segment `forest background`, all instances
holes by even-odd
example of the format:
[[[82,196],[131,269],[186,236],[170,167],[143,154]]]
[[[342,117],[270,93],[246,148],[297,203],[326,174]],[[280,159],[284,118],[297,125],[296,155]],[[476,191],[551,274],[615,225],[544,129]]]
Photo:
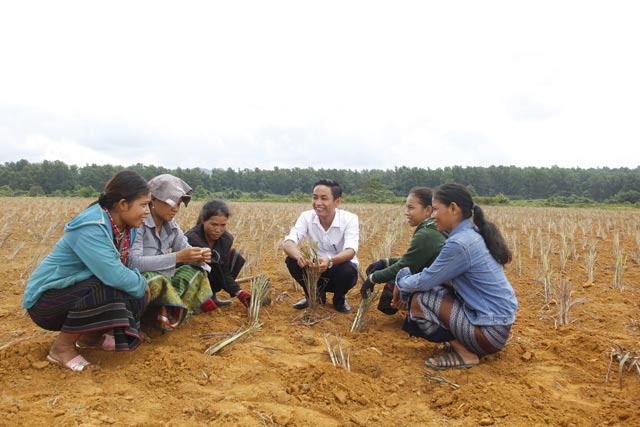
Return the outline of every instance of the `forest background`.
[[[299,168],[275,168],[271,170],[251,169],[227,169],[181,168],[173,169],[157,166],[138,164],[126,166],[92,164],[84,166],[68,165],[61,161],[44,161],[40,163],[31,163],[24,159],[16,162],[7,162],[0,166],[0,196],[28,196],[91,197],[96,196],[107,180],[119,170],[128,169],[136,171],[147,179],[163,173],[170,173],[183,179],[194,188],[194,198],[203,200],[215,197],[233,200],[307,201],[314,181],[321,178],[331,178],[340,182],[350,202],[395,203],[404,198],[411,187],[418,185],[433,187],[449,182],[457,182],[468,186],[480,204],[507,204],[531,202],[552,206],[573,205],[622,204],[640,207],[640,168],[582,168],[494,166],[486,167],[469,167],[455,166],[433,169],[397,167],[392,170],[359,170]]]

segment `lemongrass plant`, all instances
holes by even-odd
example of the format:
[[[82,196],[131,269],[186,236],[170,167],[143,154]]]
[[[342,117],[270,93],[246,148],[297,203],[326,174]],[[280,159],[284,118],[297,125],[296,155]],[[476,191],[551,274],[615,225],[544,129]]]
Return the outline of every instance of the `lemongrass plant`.
[[[318,263],[318,256],[317,252],[318,246],[318,242],[307,236],[300,241],[299,246],[301,255],[309,264],[303,271],[303,277],[307,290],[307,295],[308,309],[304,316],[310,320],[315,319],[315,314],[319,305],[320,299],[320,294],[324,287],[319,283],[320,281],[321,272],[317,269]]]
[[[518,276],[522,276],[522,261],[520,253],[520,250],[518,246],[518,238],[516,233],[513,233],[511,237],[512,237],[512,256],[514,263],[515,271]]]
[[[592,242],[589,247],[589,249],[586,255],[584,260],[588,278],[588,282],[592,283],[594,279],[594,271],[595,263],[597,259],[596,246],[595,242]]]
[[[324,334],[324,339],[328,349],[328,353],[332,362],[333,366],[340,366],[350,372],[350,349],[347,350],[346,358],[342,346],[342,341],[337,331],[335,334],[336,340],[336,344],[331,344],[331,334],[327,333]]]
[[[248,327],[246,329],[234,334],[228,338],[216,344],[209,347],[205,350],[205,354],[210,355],[216,354],[218,352],[223,348],[228,345],[245,335],[249,334],[261,329],[262,324],[256,320]]]
[[[621,291],[624,289],[623,280],[623,274],[626,267],[627,257],[621,253],[617,254],[614,268],[614,272],[612,282],[612,287]]]
[[[258,322],[261,305],[266,305],[267,297],[270,303],[270,291],[271,289],[270,282],[266,275],[261,274],[252,279],[251,296],[249,311],[249,322],[252,323]]]
[[[268,278],[265,275],[261,274],[252,278],[252,285],[251,290],[252,292],[249,309],[249,320],[250,326],[243,330],[237,331],[226,339],[216,344],[209,347],[205,350],[205,354],[212,355],[220,351],[221,349],[247,334],[252,333],[260,329],[262,325],[259,321],[260,308],[263,304],[263,302],[270,291],[270,283]]]
[[[556,301],[557,307],[557,315],[555,319],[556,328],[558,324],[562,325],[566,325],[572,322],[570,315],[570,310],[574,305],[585,302],[586,298],[581,298],[573,299],[572,297],[573,293],[570,281],[560,276],[560,285],[557,292],[558,296]]]
[[[365,325],[366,318],[365,316],[367,312],[376,300],[380,293],[380,290],[374,290],[372,291],[368,291],[365,297],[362,298],[359,304],[358,309],[350,330],[352,332],[359,332],[363,330]]]
[[[541,249],[541,261],[540,280],[543,285],[544,297],[545,301],[550,301],[552,297],[552,291],[551,274],[549,262],[549,249],[545,251]]]

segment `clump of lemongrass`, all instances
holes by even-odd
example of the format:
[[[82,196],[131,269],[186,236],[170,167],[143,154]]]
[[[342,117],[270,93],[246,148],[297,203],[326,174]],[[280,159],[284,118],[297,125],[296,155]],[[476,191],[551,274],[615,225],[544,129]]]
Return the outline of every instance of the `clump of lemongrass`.
[[[338,332],[335,333],[336,339],[336,343],[334,344],[331,343],[331,334],[327,333],[324,334],[324,339],[328,349],[328,353],[332,362],[333,366],[340,366],[344,368],[348,371],[350,371],[350,349],[347,350],[347,356],[345,356],[342,346],[342,342]]]
[[[614,344],[610,353],[610,362],[605,378],[605,382],[608,382],[611,370],[615,359],[618,363],[619,386],[622,388],[622,376],[624,368],[627,367],[627,371],[631,371],[634,367],[640,376],[640,350],[632,351],[623,349],[620,345]]]
[[[627,257],[620,253],[616,256],[616,260],[614,268],[614,273],[612,283],[612,287],[621,291],[624,289],[623,280],[623,274],[626,267]]]
[[[223,348],[228,345],[245,335],[256,331],[261,329],[262,324],[256,320],[248,327],[246,329],[236,333],[231,336],[223,341],[220,342],[207,348],[204,353],[208,355],[212,355],[217,353]]]
[[[594,270],[595,264],[597,259],[596,246],[595,242],[592,242],[589,247],[589,249],[585,257],[584,261],[587,272],[588,278],[588,282],[592,283],[594,279]]]
[[[249,316],[250,326],[243,330],[236,331],[228,338],[216,344],[211,346],[205,350],[205,354],[210,355],[215,354],[223,348],[245,335],[256,331],[260,329],[262,325],[259,321],[259,311],[266,294],[270,291],[270,283],[268,279],[265,275],[257,275],[252,281],[252,293],[249,311]]]
[[[569,314],[572,307],[577,304],[587,301],[585,298],[572,299],[572,287],[570,283],[566,278],[560,277],[560,285],[558,291],[558,297],[556,302],[557,306],[557,315],[555,320],[556,328],[558,324],[563,325],[571,324],[572,320]]]
[[[512,256],[514,261],[515,269],[517,275],[520,276],[522,275],[522,262],[518,245],[518,238],[516,233],[513,233],[512,238]]]
[[[318,266],[318,256],[317,252],[318,246],[318,242],[307,236],[299,242],[299,248],[301,255],[309,264],[303,271],[303,279],[305,283],[307,291],[307,295],[308,309],[304,316],[305,319],[312,321],[315,317],[316,312],[319,305],[320,296],[323,286],[319,284],[321,273],[316,267]]]
[[[540,255],[541,253],[541,265],[539,279],[543,285],[544,300],[547,302],[552,299],[552,292],[551,273],[549,261],[549,254],[550,248],[545,250],[541,248]]]
[[[380,294],[380,290],[371,290],[366,292],[366,296],[362,297],[362,298],[359,304],[358,309],[350,330],[352,332],[359,332],[363,330],[365,325],[366,317],[366,313],[377,299],[378,295]]]
[[[257,322],[259,315],[261,306],[266,305],[267,298],[270,305],[270,294],[271,288],[269,279],[264,275],[258,275],[252,280],[251,293],[251,297],[249,309],[249,321],[253,323]]]

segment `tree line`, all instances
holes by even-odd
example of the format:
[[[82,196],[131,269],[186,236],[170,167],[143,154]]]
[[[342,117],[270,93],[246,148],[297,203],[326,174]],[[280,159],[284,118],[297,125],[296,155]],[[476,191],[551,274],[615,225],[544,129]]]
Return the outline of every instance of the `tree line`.
[[[181,178],[194,188],[194,198],[220,197],[230,199],[250,198],[254,199],[283,198],[290,200],[307,200],[313,184],[319,178],[331,178],[340,182],[349,200],[360,200],[376,202],[394,201],[406,195],[411,187],[418,185],[433,187],[449,182],[457,182],[468,186],[475,195],[492,198],[496,201],[523,200],[545,200],[561,204],[584,203],[628,203],[635,204],[640,202],[640,168],[581,168],[496,166],[484,167],[470,167],[454,166],[434,169],[411,167],[400,167],[384,170],[375,169],[367,170],[298,168],[248,169],[222,169],[182,168],[170,169],[159,166],[138,164],[127,166],[93,164],[80,167],[59,161],[44,161],[40,163],[31,163],[25,160],[0,164],[0,196],[74,196],[91,197],[97,194],[111,175],[123,169],[134,170],[148,179],[163,173],[170,173]]]

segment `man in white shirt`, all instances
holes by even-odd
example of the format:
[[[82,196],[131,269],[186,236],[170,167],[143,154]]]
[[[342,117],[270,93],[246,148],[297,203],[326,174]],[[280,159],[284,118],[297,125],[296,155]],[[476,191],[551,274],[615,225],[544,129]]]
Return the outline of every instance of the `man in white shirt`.
[[[358,275],[358,261],[356,256],[359,242],[359,220],[357,215],[337,208],[342,200],[342,189],[338,182],[328,179],[321,179],[314,184],[312,198],[312,210],[305,211],[298,218],[294,226],[284,240],[283,248],[287,256],[286,264],[292,277],[303,287],[306,297],[308,292],[304,279],[304,269],[310,265],[302,256],[298,244],[307,236],[318,243],[318,257],[316,267],[322,274],[318,284],[320,303],[326,303],[326,292],[332,292],[334,308],[339,312],[348,313],[351,309],[345,298],[346,293],[356,284]],[[292,306],[296,309],[303,309],[309,306],[305,297]]]

